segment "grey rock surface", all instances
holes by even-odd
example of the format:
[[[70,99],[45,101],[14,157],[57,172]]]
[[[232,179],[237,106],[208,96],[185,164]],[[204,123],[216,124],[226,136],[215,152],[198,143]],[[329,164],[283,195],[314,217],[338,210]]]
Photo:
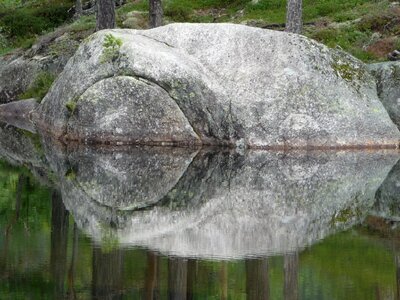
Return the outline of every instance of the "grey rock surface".
[[[34,117],[38,125],[59,137],[68,136],[71,128],[85,129],[75,124],[83,124],[87,129],[84,136],[92,135],[94,140],[105,143],[98,131],[92,132],[97,121],[85,114],[80,120],[79,109],[71,113],[67,108],[68,102],[89,103],[85,91],[97,92],[104,104],[108,99],[110,108],[103,106],[98,108],[98,112],[111,109],[115,99],[99,88],[100,82],[108,78],[115,83],[120,75],[137,79],[143,79],[153,85],[155,91],[166,94],[176,103],[175,114],[185,116],[192,128],[203,144],[225,144],[264,148],[275,147],[283,148],[397,146],[400,135],[377,96],[374,79],[369,73],[363,63],[340,51],[330,49],[303,36],[230,24],[173,24],[150,30],[109,30],[96,33],[82,44],[46,97]],[[122,41],[122,46],[115,49],[111,59],[106,60],[104,54],[104,39],[108,33]],[[127,136],[120,142],[135,143],[138,139],[126,125],[120,136]],[[129,94],[125,101],[128,106],[134,106],[142,91]],[[116,132],[120,124],[115,124],[106,129]],[[139,110],[132,118],[141,118]],[[134,132],[139,132],[146,129],[139,126]],[[168,141],[171,136],[165,136],[164,141]],[[152,113],[157,114],[157,106]]]
[[[239,258],[296,251],[308,246],[333,233],[350,227],[362,221],[374,203],[376,191],[400,156],[394,152],[293,153],[285,154],[262,152],[249,152],[243,156],[233,152],[212,152],[202,151],[194,159],[174,185],[170,185],[164,189],[155,188],[157,195],[149,206],[131,210],[119,209],[121,201],[136,203],[140,199],[147,199],[155,178],[137,183],[135,193],[130,193],[116,185],[115,194],[119,196],[102,199],[110,195],[109,191],[93,186],[87,191],[87,174],[91,173],[93,182],[101,182],[105,172],[97,172],[82,156],[69,158],[70,164],[80,164],[76,177],[71,180],[62,179],[63,201],[72,214],[79,227],[100,244],[110,238],[121,246],[142,246],[152,250],[184,257],[223,258]],[[118,173],[107,173],[107,182],[118,181],[119,174],[124,174],[125,167],[131,174],[138,174],[156,159],[138,151],[135,160],[137,168],[121,164]],[[171,175],[161,173],[158,181],[163,182]],[[98,160],[92,163],[100,168],[102,163]],[[105,160],[111,162],[112,154]],[[172,169],[172,174],[179,175]],[[160,157],[161,164],[165,158]]]
[[[376,77],[377,83],[377,87],[378,95],[381,101],[385,107],[394,123],[400,128],[400,62],[386,62],[382,63],[378,63],[369,65],[368,67],[372,74]]]

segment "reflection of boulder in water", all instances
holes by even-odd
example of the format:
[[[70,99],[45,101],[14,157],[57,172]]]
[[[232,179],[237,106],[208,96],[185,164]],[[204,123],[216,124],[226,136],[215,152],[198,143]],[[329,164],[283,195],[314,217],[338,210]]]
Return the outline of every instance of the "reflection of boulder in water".
[[[30,132],[7,125],[3,123],[0,123],[0,157],[2,157],[11,163],[18,164],[18,165],[25,164],[31,164],[37,166],[42,164],[40,144],[38,140],[37,136]]]
[[[70,193],[81,193],[82,200],[95,202],[99,205],[119,210],[130,210],[148,206],[159,201],[170,189],[174,187],[189,165],[195,154],[194,150],[177,148],[173,149],[153,148],[131,148],[127,151],[112,151],[106,148],[96,150],[89,147],[84,147],[75,151],[70,152],[68,156],[68,162],[61,173],[61,183],[64,187],[63,195],[68,198]]]
[[[287,252],[307,246],[333,232],[346,228],[360,221],[369,207],[373,204],[375,192],[397,159],[398,154],[385,152],[354,152],[294,154],[280,154],[268,152],[250,152],[243,156],[227,152],[214,153],[201,151],[174,187],[170,189],[158,203],[153,202],[153,206],[130,211],[118,211],[120,200],[115,198],[107,201],[112,206],[111,200],[116,202],[115,208],[100,205],[96,199],[90,198],[80,184],[78,175],[76,184],[67,184],[63,193],[66,205],[72,212],[77,223],[98,242],[104,243],[117,240],[120,244],[141,246],[176,255],[226,258]],[[150,184],[144,180],[141,184]]]
[[[17,123],[23,120],[13,120],[15,126],[18,123],[23,129],[18,129],[8,124],[0,123],[0,159],[5,160],[9,163],[20,166],[23,165],[27,167],[42,184],[47,185],[51,185],[49,177],[49,171],[44,156],[43,149],[40,143],[38,135],[28,131],[30,122]]]
[[[382,184],[378,190],[376,194],[376,201],[373,208],[371,214],[374,215],[393,220],[400,221],[400,160],[393,168],[389,173],[387,177]]]

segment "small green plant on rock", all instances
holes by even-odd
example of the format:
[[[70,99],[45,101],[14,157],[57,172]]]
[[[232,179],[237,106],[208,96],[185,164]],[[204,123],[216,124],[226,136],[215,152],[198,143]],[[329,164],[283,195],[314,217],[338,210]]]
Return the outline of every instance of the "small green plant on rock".
[[[76,172],[71,168],[66,172],[65,177],[69,180],[75,180],[76,178]]]
[[[76,101],[72,100],[71,100],[69,101],[65,104],[66,109],[67,108],[69,112],[69,113],[73,114],[75,110],[77,105]]]
[[[116,60],[118,57],[120,48],[123,44],[122,39],[116,37],[111,34],[106,34],[105,37],[103,44],[103,50],[101,58],[101,63],[104,63]]]

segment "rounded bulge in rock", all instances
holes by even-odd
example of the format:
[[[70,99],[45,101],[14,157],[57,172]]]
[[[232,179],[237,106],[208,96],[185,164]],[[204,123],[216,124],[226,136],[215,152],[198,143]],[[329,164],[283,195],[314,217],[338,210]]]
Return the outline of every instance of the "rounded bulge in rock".
[[[89,140],[97,142],[107,141],[112,142],[143,144],[200,144],[199,138],[177,104],[168,94],[165,90],[153,83],[130,76],[117,76],[98,81],[79,97],[68,121],[67,132],[67,139],[78,140]]]

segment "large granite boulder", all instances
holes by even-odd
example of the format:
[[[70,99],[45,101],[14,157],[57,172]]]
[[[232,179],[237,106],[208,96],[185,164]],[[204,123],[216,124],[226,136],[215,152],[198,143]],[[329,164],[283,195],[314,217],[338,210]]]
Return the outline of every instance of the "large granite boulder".
[[[377,83],[377,87],[378,95],[381,101],[385,107],[394,123],[400,128],[400,61],[398,62],[388,62],[372,64],[368,66],[373,75],[376,77]]]
[[[328,48],[303,36],[230,24],[173,24],[150,30],[110,30],[98,32],[86,40],[80,47],[33,116],[37,124],[57,136],[70,140],[119,143],[170,144],[223,144],[267,148],[287,148],[389,146],[397,146],[400,135],[377,96],[375,82],[363,63],[340,51]]]

